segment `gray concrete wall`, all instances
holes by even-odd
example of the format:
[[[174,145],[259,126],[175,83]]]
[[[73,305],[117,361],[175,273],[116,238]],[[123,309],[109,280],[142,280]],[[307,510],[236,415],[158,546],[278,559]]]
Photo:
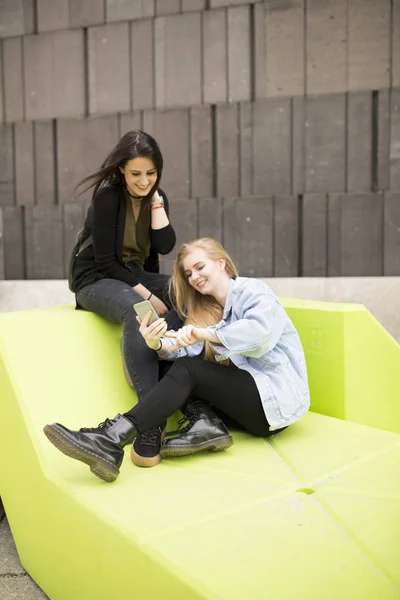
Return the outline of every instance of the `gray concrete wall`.
[[[400,275],[400,5],[399,0],[135,0],[11,0],[0,2],[0,169],[0,279],[58,279],[66,276],[67,260],[83,217],[88,195],[76,200],[72,191],[79,180],[97,168],[123,132],[138,126],[155,135],[164,153],[165,165],[162,186],[171,199],[171,211],[179,242],[201,235],[213,235],[227,246],[243,274],[268,277],[385,276]],[[169,273],[168,259],[162,266]]]
[[[334,302],[348,302],[364,304],[400,344],[400,277],[382,277],[380,278],[283,278],[263,279],[274,291],[278,296],[282,297],[329,301]],[[54,281],[6,281],[0,282],[0,312],[7,312],[54,306],[73,303],[75,296],[69,291],[66,280]]]

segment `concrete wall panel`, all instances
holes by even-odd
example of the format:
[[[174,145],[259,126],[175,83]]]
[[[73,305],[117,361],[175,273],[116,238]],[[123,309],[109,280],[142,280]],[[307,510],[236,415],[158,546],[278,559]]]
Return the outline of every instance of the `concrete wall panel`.
[[[24,118],[24,99],[23,76],[22,41],[22,37],[16,37],[3,40],[3,60],[4,88],[3,92],[4,98],[4,111],[5,121],[10,122],[21,120]]]
[[[69,18],[69,0],[36,0],[37,19],[38,29],[39,32],[67,29],[70,25]]]
[[[40,205],[45,204],[49,205],[56,204],[56,180],[57,176],[55,156],[55,127],[53,121],[39,121],[34,124],[34,145],[35,167],[35,173],[36,203]]]
[[[390,47],[390,0],[350,0],[348,4],[348,87],[349,91],[376,89],[388,87],[390,79],[389,55]]]
[[[118,23],[97,27],[92,27],[88,29],[89,97],[89,114],[103,114],[121,111],[129,111],[131,107],[130,94],[130,64],[129,41],[129,23]]]
[[[103,161],[118,141],[118,120],[116,116],[109,116],[78,120],[61,120],[57,122],[57,148],[58,182],[58,198],[60,203],[67,203],[75,200],[82,202],[91,199],[91,191],[87,192],[78,199],[74,198],[74,189],[80,180],[99,169]]]
[[[14,148],[13,131],[11,125],[0,125],[0,205],[4,206],[15,204],[14,166]]]
[[[306,58],[307,70],[306,89],[308,94],[326,93],[326,91],[335,92],[346,91],[347,87],[347,0],[308,0],[307,4],[306,45]]]
[[[85,111],[84,74],[84,39],[82,30],[70,30],[45,33],[39,35],[25,36],[23,40],[24,58],[24,74],[25,88],[26,118],[30,120],[73,116],[82,115]]]
[[[15,124],[14,128],[15,138],[15,172],[16,202],[18,205],[27,206],[35,204],[34,146],[33,139],[33,124],[30,122],[21,122]]]
[[[201,13],[188,13],[181,15],[176,15],[157,18],[155,22],[155,49],[156,71],[156,107],[165,107],[195,106],[201,104]]]
[[[345,95],[329,95],[329,96],[309,97],[306,104],[305,141],[306,177],[306,192],[345,191]]]
[[[250,36],[250,12],[249,7],[245,6],[229,8],[227,12],[228,40],[228,102],[250,100],[251,96],[251,65],[250,61],[251,57]]]
[[[289,2],[281,2],[281,0],[265,0],[265,28],[264,33],[266,41],[266,83],[267,96],[281,96],[302,95],[305,89],[304,72],[304,0],[293,0]]]
[[[227,60],[226,19],[226,10],[214,10],[204,12],[203,17],[203,65],[204,71],[203,94],[203,101],[210,104],[226,102],[227,98],[227,74],[226,70]]]
[[[105,23],[105,5],[104,0],[69,0],[69,11],[70,27],[87,27],[91,25],[97,25]]]
[[[150,108],[154,107],[154,62],[153,49],[154,45],[153,36],[153,19],[146,19],[132,22],[131,27],[132,50],[131,55],[133,109]]]

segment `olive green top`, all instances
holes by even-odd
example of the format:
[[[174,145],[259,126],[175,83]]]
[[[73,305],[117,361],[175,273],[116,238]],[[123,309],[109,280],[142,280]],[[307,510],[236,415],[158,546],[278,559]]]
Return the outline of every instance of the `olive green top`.
[[[136,223],[134,216],[132,202],[128,194],[125,191],[126,203],[126,217],[123,244],[123,259],[124,263],[132,262],[143,268],[144,262],[148,258],[150,251],[150,233],[151,211],[141,203],[138,217]]]

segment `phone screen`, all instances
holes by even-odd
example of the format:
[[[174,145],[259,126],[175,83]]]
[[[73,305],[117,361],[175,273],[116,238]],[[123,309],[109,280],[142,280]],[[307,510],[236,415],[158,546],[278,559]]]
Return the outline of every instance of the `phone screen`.
[[[159,317],[157,313],[150,302],[150,301],[146,300],[145,301],[134,304],[133,307],[136,313],[142,321],[146,315],[151,309],[152,313],[148,324],[150,324],[157,320]]]

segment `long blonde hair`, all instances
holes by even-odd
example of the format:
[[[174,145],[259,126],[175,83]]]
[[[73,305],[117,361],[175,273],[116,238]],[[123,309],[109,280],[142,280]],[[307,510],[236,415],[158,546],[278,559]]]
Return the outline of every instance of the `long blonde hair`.
[[[222,319],[223,309],[216,299],[209,295],[203,295],[192,287],[188,282],[183,263],[184,259],[195,249],[203,249],[210,260],[218,260],[223,259],[225,262],[225,271],[229,277],[234,277],[238,276],[237,270],[231,258],[220,243],[212,238],[200,238],[181,245],[180,249],[174,263],[173,275],[170,281],[171,296],[173,299],[174,306],[180,317],[187,323],[193,324],[198,327],[206,327],[216,324]],[[204,355],[207,360],[215,360],[215,352],[212,346],[209,342],[205,342],[205,351]]]

